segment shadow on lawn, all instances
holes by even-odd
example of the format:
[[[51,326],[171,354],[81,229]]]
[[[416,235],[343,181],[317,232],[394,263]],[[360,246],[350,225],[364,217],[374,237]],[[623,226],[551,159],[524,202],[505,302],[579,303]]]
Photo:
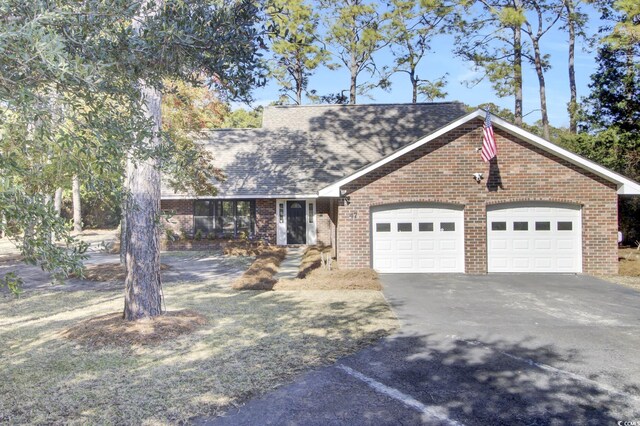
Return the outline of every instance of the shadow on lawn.
[[[580,363],[580,354],[559,352],[551,346],[532,347],[526,342],[463,342],[431,335],[388,338],[355,355],[348,355],[371,344],[388,332],[393,315],[381,298],[362,303],[359,298],[340,300],[323,292],[306,293],[244,292],[220,291],[216,284],[184,283],[165,286],[168,310],[193,309],[209,317],[207,325],[193,333],[154,347],[97,350],[51,336],[77,320],[60,318],[48,328],[42,323],[24,339],[9,328],[0,331],[2,341],[21,342],[18,346],[7,346],[0,352],[9,362],[0,367],[0,393],[7,396],[0,404],[0,421],[54,423],[81,422],[98,423],[187,422],[195,416],[213,416],[288,383],[310,369],[328,365],[337,360],[388,385],[392,385],[428,405],[444,407],[449,416],[467,424],[547,424],[551,423],[604,424],[617,419],[617,413],[630,414],[634,409],[625,396],[611,394],[595,386],[573,378],[540,370],[513,357],[551,365],[568,361]],[[397,424],[401,412],[380,410],[381,406],[359,396],[368,387],[352,379],[359,386],[346,389],[344,394],[316,390],[301,400],[290,400],[288,409],[279,412],[270,395],[264,399],[267,409],[261,416],[291,416],[279,420],[314,419],[313,415],[333,409],[360,423]],[[408,410],[405,424],[421,418],[418,413]],[[350,377],[340,373],[339,383],[348,382]],[[79,310],[93,301],[82,301]],[[383,376],[376,366],[385,365]]]

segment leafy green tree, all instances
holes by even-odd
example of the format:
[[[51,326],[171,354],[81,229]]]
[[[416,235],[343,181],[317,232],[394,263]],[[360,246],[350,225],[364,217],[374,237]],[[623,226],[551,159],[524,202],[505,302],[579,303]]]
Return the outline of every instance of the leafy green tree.
[[[261,43],[257,24],[261,16],[255,3],[241,0],[227,3],[168,1],[127,2],[120,0],[89,0],[85,2],[61,1],[57,2],[8,0],[0,4],[0,66],[3,70],[0,86],[0,101],[5,107],[0,113],[11,118],[17,124],[10,127],[0,119],[1,133],[13,137],[19,147],[31,153],[51,151],[51,147],[70,145],[91,159],[88,167],[99,171],[113,161],[120,168],[126,159],[125,192],[126,196],[127,276],[125,284],[125,319],[133,319],[158,315],[162,310],[158,247],[159,187],[160,169],[170,165],[174,156],[166,135],[161,132],[160,106],[164,79],[195,81],[201,75],[208,76],[210,84],[233,97],[246,98],[251,87],[265,80],[257,56]],[[3,176],[17,177],[28,182],[25,177],[37,176],[37,170],[20,168],[3,155],[0,159],[0,169]],[[70,126],[54,126],[49,106],[54,95],[61,97]],[[38,223],[46,223],[52,210],[29,208],[30,203],[22,202],[24,218],[30,210],[38,214]],[[23,223],[22,229],[35,229],[38,234],[47,229],[17,216],[9,218]],[[17,186],[22,198],[36,199],[35,195]],[[29,143],[25,134],[38,143]],[[27,239],[36,238],[33,232]]]
[[[276,80],[281,88],[281,97],[280,102],[287,103],[292,101],[296,104],[302,104],[303,94],[309,95],[308,88],[309,78],[319,66],[328,62],[330,55],[321,41],[318,32],[320,17],[317,11],[304,0],[269,0],[267,4],[267,12],[272,30],[269,34],[273,58],[270,62],[270,76]]]
[[[388,44],[387,23],[384,14],[380,13],[380,5],[374,0],[319,0],[319,5],[325,11],[324,18],[327,28],[327,41],[336,48],[335,54],[339,60],[348,70],[350,75],[349,98],[349,104],[355,104],[357,100],[357,95],[366,93],[375,86],[370,83],[365,84],[357,82],[359,77],[365,70],[373,76],[380,73],[376,65],[373,55]]]
[[[163,131],[168,132],[178,131],[185,132],[191,132],[220,127],[230,112],[229,106],[217,97],[214,92],[207,87],[183,81],[172,81],[166,80],[164,84],[164,94],[162,102],[162,115]]]
[[[249,111],[241,108],[234,110],[227,116],[221,126],[223,128],[260,128],[262,124],[262,117],[263,107],[258,107]]]
[[[443,0],[422,0],[418,2],[411,0],[391,0],[391,10],[388,14],[390,23],[389,38],[395,64],[390,73],[405,73],[409,78],[412,88],[412,102],[416,104],[419,93],[429,100],[446,97],[446,93],[443,90],[446,84],[445,75],[433,81],[420,78],[417,73],[417,68],[431,48],[431,42],[432,38],[446,31],[450,23],[457,19],[453,16],[455,10],[454,3]]]
[[[603,28],[604,32],[609,32],[604,37],[603,42],[610,45],[615,48],[622,49],[629,47],[633,48],[640,43],[640,4],[635,0],[617,0],[613,2],[601,0],[596,0],[595,3],[599,5],[605,19],[612,21],[612,25],[608,27]]]
[[[178,192],[192,192],[198,195],[214,195],[218,192],[211,179],[224,180],[223,171],[215,166],[215,159],[212,153],[193,140],[197,133],[207,129],[220,128],[229,114],[229,106],[216,97],[210,89],[204,86],[199,86],[183,81],[164,81],[165,92],[162,101],[162,130],[167,134],[166,143],[172,144],[170,151],[181,154],[176,155],[165,174],[165,178],[170,186]]]
[[[611,45],[606,44],[599,49],[597,57],[598,69],[591,77],[591,82],[589,86],[591,94],[583,99],[582,111],[582,128],[587,131],[594,132],[614,127],[625,133],[640,133],[640,45],[616,48]]]
[[[583,100],[579,125],[582,132],[575,135],[567,135],[561,139],[561,144],[569,149],[606,166],[635,180],[640,181],[640,46],[620,45],[616,47],[610,44],[605,44],[599,50],[597,58],[599,68],[591,77],[591,94]],[[620,227],[627,240],[631,242],[640,239],[640,199],[636,197],[620,197],[619,207]]]
[[[455,53],[461,57],[472,62],[477,68],[483,70],[483,74],[472,82],[473,85],[486,78],[491,82],[493,88],[499,97],[513,96],[515,101],[514,108],[514,123],[522,126],[522,93],[523,79],[522,68],[524,45],[522,39],[522,29],[525,19],[523,0],[481,0],[477,2],[470,0],[462,0],[461,4],[466,8],[456,26],[457,30]]]

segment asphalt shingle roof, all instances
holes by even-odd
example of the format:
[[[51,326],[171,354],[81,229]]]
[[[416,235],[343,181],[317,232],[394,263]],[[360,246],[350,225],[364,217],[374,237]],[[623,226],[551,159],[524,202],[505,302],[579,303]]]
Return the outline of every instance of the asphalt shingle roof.
[[[446,125],[467,113],[462,103],[445,103],[364,105],[278,106],[265,108],[262,129],[241,129],[215,130],[204,132],[198,141],[214,154],[216,165],[226,171],[227,181],[215,184],[219,189],[219,196],[236,197],[314,194],[322,188],[374,162]],[[162,197],[190,194],[178,194],[163,184]]]

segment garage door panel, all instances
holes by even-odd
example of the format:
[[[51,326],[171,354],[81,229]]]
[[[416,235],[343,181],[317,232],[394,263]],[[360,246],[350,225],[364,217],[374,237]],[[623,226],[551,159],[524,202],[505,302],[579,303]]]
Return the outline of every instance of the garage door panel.
[[[464,272],[464,224],[462,207],[449,207],[442,205],[413,204],[415,205],[406,205],[386,206],[372,209],[371,217],[372,223],[372,261],[374,269],[383,272]],[[390,232],[377,232],[376,224],[383,221],[390,224]]]
[[[422,271],[426,271],[434,269],[436,267],[436,263],[434,258],[420,258],[418,262],[418,268]]]
[[[537,250],[548,250],[552,249],[552,245],[553,245],[551,240],[543,239],[539,239],[534,241],[534,248]]]
[[[501,238],[499,239],[497,238],[493,240],[490,243],[491,248],[495,250],[507,250],[508,246],[508,243],[506,239]]]
[[[530,248],[530,240],[520,239],[514,239],[512,243],[512,249],[515,250],[529,250]]]
[[[376,248],[377,251],[391,251],[393,248],[392,242],[391,241],[379,240],[378,244]]]
[[[534,267],[541,270],[545,270],[547,271],[552,269],[552,262],[550,258],[536,258],[534,261]]]
[[[571,240],[558,240],[557,243],[557,248],[560,250],[574,250],[576,249],[575,244],[576,246],[575,241]]]
[[[407,258],[399,257],[397,263],[398,269],[401,271],[411,271],[413,268],[413,258]]]
[[[418,241],[418,249],[421,251],[431,252],[435,250],[435,241],[433,240],[425,240],[423,239]]]
[[[582,258],[581,227],[581,206],[557,203],[545,203],[527,202],[525,203],[514,203],[487,207],[487,251],[489,272],[581,272]],[[506,223],[506,228],[497,229],[492,223]]]
[[[449,251],[453,251],[457,250],[456,243],[455,241],[447,240],[442,240],[444,241],[440,241],[439,248],[442,250]]]
[[[413,241],[411,240],[404,239],[402,240],[398,240],[397,243],[397,250],[402,251],[407,251],[412,252],[414,247],[413,245]]]

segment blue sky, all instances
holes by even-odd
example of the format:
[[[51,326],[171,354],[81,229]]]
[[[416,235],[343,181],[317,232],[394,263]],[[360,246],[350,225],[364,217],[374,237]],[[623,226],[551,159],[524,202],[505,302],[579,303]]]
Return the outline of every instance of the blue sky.
[[[471,64],[463,61],[452,54],[453,37],[444,35],[434,39],[431,51],[419,65],[418,75],[422,78],[435,79],[447,73],[448,84],[445,89],[448,95],[443,101],[459,101],[472,105],[490,102],[512,110],[514,101],[512,97],[498,99],[488,82],[484,81],[473,87],[468,87],[465,81],[472,79],[477,73]],[[569,120],[566,106],[569,100],[568,71],[568,35],[557,27],[544,36],[541,42],[542,51],[551,55],[550,59],[551,69],[545,74],[547,89],[547,101],[549,118],[551,125],[567,127]],[[392,86],[390,91],[376,90],[371,92],[371,99],[359,95],[358,103],[403,103],[411,101],[411,87],[406,74],[399,73],[392,78]],[[336,70],[319,69],[310,80],[309,87],[316,89],[321,94],[340,91],[349,88],[349,73],[344,67]],[[538,81],[532,65],[527,64],[524,71],[523,86],[523,108],[526,121],[531,123],[540,119]],[[579,98],[587,94],[590,76],[596,69],[595,57],[596,53],[580,42],[576,49],[575,65],[577,88]],[[269,82],[265,87],[255,90],[253,106],[269,104],[279,98],[278,85],[274,82]],[[600,22],[595,11],[585,8],[591,18],[587,33],[595,33]],[[376,63],[381,65],[390,64],[393,58],[387,50],[378,52],[375,57]],[[362,79],[366,79],[369,75],[362,74]]]

